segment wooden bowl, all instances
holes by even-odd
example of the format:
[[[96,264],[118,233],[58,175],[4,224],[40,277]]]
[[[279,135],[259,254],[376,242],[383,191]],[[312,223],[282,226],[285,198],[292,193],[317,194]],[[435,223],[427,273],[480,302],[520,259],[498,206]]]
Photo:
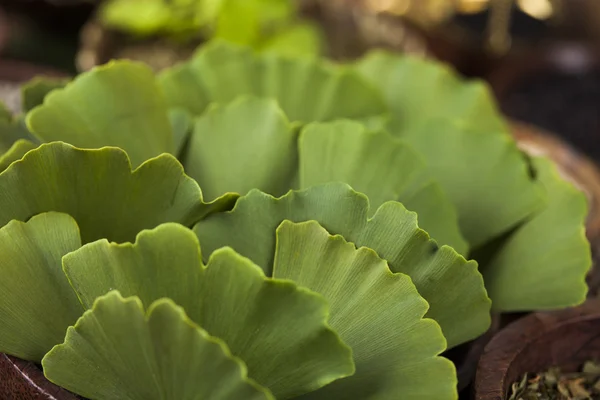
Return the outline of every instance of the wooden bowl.
[[[40,368],[34,364],[12,357],[0,353],[0,398],[4,400],[77,400],[78,397],[48,381],[44,376]]]
[[[544,372],[555,365],[568,372],[577,370],[586,361],[600,358],[600,299],[591,299],[580,307],[554,312],[535,313],[514,322],[498,333],[487,346],[479,362],[475,384],[475,400],[504,400],[508,398],[511,385],[527,373]]]

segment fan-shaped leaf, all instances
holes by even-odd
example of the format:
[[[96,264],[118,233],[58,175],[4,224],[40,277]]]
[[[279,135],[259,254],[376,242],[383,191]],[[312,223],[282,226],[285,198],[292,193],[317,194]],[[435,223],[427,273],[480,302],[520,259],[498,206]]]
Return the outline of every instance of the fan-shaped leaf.
[[[283,55],[298,56],[315,56],[322,53],[323,41],[322,33],[317,24],[306,22],[300,22],[291,25],[286,29],[276,33],[271,37],[266,39],[261,45],[259,50],[273,52]]]
[[[270,275],[272,270],[275,247],[275,229],[285,219],[295,222],[317,220],[329,233],[342,235],[346,240],[375,250],[381,258],[387,260],[392,271],[405,273],[411,277],[419,292],[431,305],[428,316],[436,320],[442,328],[450,347],[474,338],[486,330],[489,324],[489,303],[476,262],[468,262],[448,246],[438,247],[423,230],[418,228],[415,214],[407,211],[400,203],[388,202],[381,206],[372,218],[368,219],[369,206],[367,198],[344,184],[331,183],[301,191],[290,192],[281,198],[274,198],[255,189],[240,198],[231,212],[214,214],[197,224],[194,229],[205,249],[205,256],[222,246],[230,246],[259,265]]]
[[[173,108],[170,109],[168,114],[173,131],[173,137],[175,152],[175,154],[180,161],[188,141],[194,125],[193,119],[187,111],[181,109]]]
[[[21,87],[21,91],[22,109],[25,114],[37,106],[43,104],[45,96],[55,89],[63,88],[69,80],[60,78],[53,78],[38,76],[28,82]]]
[[[285,399],[315,390],[338,378],[353,374],[354,368],[350,351],[327,325],[328,310],[326,302],[321,296],[288,282],[267,279],[256,265],[227,248],[218,250],[210,257],[207,267],[202,266],[199,243],[192,231],[176,224],[165,224],[153,230],[139,233],[136,244],[113,245],[104,240],[89,244],[64,258],[64,269],[83,304],[89,308],[97,297],[115,288],[125,295],[138,295],[145,305],[162,297],[169,297],[184,308],[192,320],[204,328],[208,333],[225,341],[235,356],[240,358],[248,365],[249,376],[272,391],[277,398]]]
[[[27,222],[12,221],[0,229],[0,307],[0,352],[11,354],[20,358],[37,362],[55,345],[62,342],[66,329],[80,317],[84,310],[75,295],[61,269],[61,260],[64,255],[80,247],[81,243],[77,224],[70,216],[58,213],[45,213],[33,217]]]
[[[19,139],[6,151],[0,156],[0,172],[4,171],[7,168],[15,161],[19,160],[29,151],[36,148],[38,146],[31,141],[24,139]]]
[[[171,153],[175,152],[173,136],[164,99],[156,83],[154,75],[150,68],[142,64],[128,61],[112,61],[107,64],[80,75],[63,89],[54,90],[44,99],[44,104],[31,111],[27,117],[27,124],[32,133],[44,142],[63,141],[82,148],[98,148],[106,146],[120,147],[127,152],[134,166],[163,153]]]
[[[486,84],[479,81],[465,81],[447,66],[407,55],[401,55],[377,50],[370,53],[358,62],[356,68],[359,73],[382,91],[393,114],[393,124],[396,130],[405,131],[411,130],[432,119],[444,118],[451,120],[461,120],[465,125],[485,131],[505,130],[506,126],[496,107],[491,93]]]
[[[425,172],[424,160],[408,145],[382,131],[368,131],[364,125],[354,121],[343,120],[334,122],[311,124],[302,131],[299,142],[300,158],[300,188],[306,188],[319,184],[337,181],[347,183],[358,191],[367,194],[373,212],[383,203],[390,200],[410,201],[414,208],[408,207],[411,211],[422,211],[423,215],[419,214],[420,226],[427,230],[439,243],[451,245],[460,253],[466,253],[468,247],[460,232],[456,213],[450,200],[442,195],[442,191],[429,188],[418,192],[418,199],[405,193],[419,175]]]
[[[422,130],[404,133],[402,137],[414,146],[426,158],[429,174],[440,183],[458,209],[460,225],[462,232],[469,242],[472,248],[476,248],[512,228],[543,206],[544,199],[542,187],[530,176],[528,165],[524,155],[518,149],[513,139],[507,135],[478,132],[448,121],[438,120],[424,126]]]
[[[287,191],[295,177],[297,165],[297,148],[296,133],[285,116],[273,100],[253,98],[241,98],[226,106],[212,108],[197,120],[185,157],[185,168],[187,173],[198,182],[207,198],[214,198],[228,192],[246,193],[254,187],[276,195],[281,195]]]
[[[190,321],[183,310],[168,299],[159,300],[153,303],[145,314],[140,300],[134,297],[123,299],[118,292],[112,292],[96,300],[93,308],[85,313],[74,327],[69,328],[64,344],[55,347],[43,360],[44,372],[50,380],[72,391],[88,398],[119,400],[201,400],[205,399],[226,400],[275,400],[268,390],[263,388],[247,377],[245,364],[231,355],[226,345]]]
[[[211,102],[227,103],[242,95],[252,95],[276,99],[290,120],[303,122],[324,121],[340,118],[350,118],[359,119],[379,115],[386,111],[381,95],[350,68],[330,65],[320,60],[309,58],[291,58],[269,53],[258,55],[253,53],[250,49],[233,45],[222,41],[213,41],[201,48],[189,62],[161,72],[159,79],[171,107],[183,107],[195,115],[200,115]]]
[[[418,225],[432,235],[432,238],[441,244],[447,244],[454,248],[458,253],[464,255],[468,254],[469,246],[460,231],[458,220],[458,214],[454,205],[438,183],[432,180],[425,180],[423,181],[419,180],[406,189],[399,197],[399,201],[409,210],[417,213]]]
[[[546,207],[521,226],[503,242],[498,252],[492,259],[489,265],[484,265],[482,269],[494,308],[501,311],[515,311],[554,308],[576,305],[584,301],[587,290],[584,277],[591,266],[590,247],[585,235],[585,220],[587,213],[587,206],[585,196],[560,177],[556,169],[548,159],[539,158],[534,160],[534,166],[538,175],[548,194],[548,203]]]
[[[456,381],[454,367],[451,362],[438,356],[446,347],[446,342],[438,325],[432,320],[422,319],[428,308],[427,304],[419,294],[408,276],[391,272],[386,263],[373,251],[364,247],[357,250],[352,243],[348,243],[341,236],[331,236],[315,221],[294,224],[285,220],[277,229],[277,244],[273,273],[276,278],[288,279],[324,295],[331,306],[331,324],[352,348],[357,371],[353,376],[334,382],[320,390],[301,397],[308,399],[342,399],[347,398],[396,399],[400,393],[404,400],[427,398],[440,400],[456,398]]]
[[[164,222],[177,222],[190,226],[208,213],[230,208],[237,196],[228,194],[210,203],[203,203],[200,189],[195,181],[185,175],[182,167],[174,157],[165,154],[144,163],[133,172],[126,153],[120,149],[108,148],[97,150],[82,150],[63,143],[50,143],[30,151],[21,159],[0,174],[0,227],[13,219],[26,220],[32,216],[47,211],[60,211],[73,216],[80,225],[83,243],[103,238],[118,242],[132,241],[140,230],[154,227]]]
[[[302,132],[299,143],[300,157],[300,187],[305,188],[324,183],[337,181],[346,183],[368,196],[372,208],[376,209],[386,201],[397,199],[399,195],[415,176],[417,172],[425,168],[424,161],[410,146],[392,137],[387,132],[370,132],[359,122],[347,120],[325,123],[314,123],[307,126]]]

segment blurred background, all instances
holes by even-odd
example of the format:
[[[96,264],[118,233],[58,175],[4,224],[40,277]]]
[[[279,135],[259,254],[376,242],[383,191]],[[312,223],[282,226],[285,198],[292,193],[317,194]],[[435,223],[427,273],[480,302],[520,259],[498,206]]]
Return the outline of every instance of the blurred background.
[[[600,0],[296,0],[211,0],[109,0],[105,1],[53,0],[0,0],[0,97],[17,108],[15,85],[37,74],[70,76],[116,57],[144,60],[159,70],[189,56],[196,46],[209,37],[218,36],[248,44],[258,49],[288,49],[291,42],[297,52],[326,55],[336,60],[352,59],[375,47],[383,47],[449,63],[463,75],[488,80],[504,113],[514,120],[528,123],[566,141],[577,151],[596,161],[600,160]]]

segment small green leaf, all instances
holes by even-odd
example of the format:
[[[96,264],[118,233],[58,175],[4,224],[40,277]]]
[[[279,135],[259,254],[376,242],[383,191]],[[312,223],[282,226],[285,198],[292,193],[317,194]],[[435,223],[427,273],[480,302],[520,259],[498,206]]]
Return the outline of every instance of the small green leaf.
[[[292,122],[302,122],[325,121],[343,118],[361,119],[376,116],[386,112],[385,105],[379,93],[350,68],[328,64],[321,60],[301,57],[289,58],[271,53],[255,54],[249,48],[236,46],[219,40],[210,42],[199,50],[189,62],[161,72],[159,81],[165,93],[170,106],[184,108],[194,115],[201,115],[210,103],[229,103],[241,95],[252,95],[275,99]]]
[[[517,229],[501,246],[488,265],[484,265],[482,269],[494,308],[500,311],[519,311],[556,308],[577,305],[585,300],[587,289],[585,277],[592,264],[590,246],[585,235],[585,221],[587,214],[587,203],[584,195],[559,176],[558,172],[550,160],[536,157],[533,162],[539,179],[548,193],[548,205]]]
[[[393,124],[396,131],[409,131],[433,119],[460,120],[469,127],[473,127],[483,131],[506,131],[506,124],[497,109],[491,92],[485,83],[478,81],[465,81],[447,66],[411,56],[377,50],[370,53],[358,62],[356,68],[359,73],[382,91],[393,114]],[[429,141],[435,146],[444,147],[438,144],[441,142]]]
[[[199,183],[206,198],[215,198],[227,192],[244,194],[255,188],[277,195],[284,194],[290,187],[296,173],[297,165],[297,134],[273,99],[241,98],[223,107],[213,107],[197,119],[193,134],[184,159],[186,172]]]
[[[0,154],[7,152],[18,140],[26,140],[33,141],[34,139],[28,131],[21,117],[14,118],[8,114],[7,118],[0,118]]]
[[[383,203],[390,200],[397,200],[399,195],[415,176],[417,172],[425,168],[424,161],[410,146],[392,137],[386,132],[369,132],[360,122],[345,120],[333,122],[309,124],[301,133],[299,142],[300,160],[300,188],[305,188],[329,182],[345,182],[358,191],[367,195],[373,210],[377,209]]]
[[[0,277],[0,340],[0,352],[10,354],[20,358],[37,362],[55,345],[62,342],[67,328],[74,323],[84,311],[61,269],[61,260],[64,255],[79,248],[81,244],[78,225],[69,215],[57,213],[45,213],[32,217],[28,222],[12,221],[0,229]]]
[[[461,230],[472,248],[476,248],[497,237],[514,227],[544,205],[544,194],[542,188],[530,175],[527,160],[509,135],[488,133],[469,129],[460,124],[439,120],[425,125],[420,129],[410,132],[404,132],[403,138],[414,146],[426,159],[429,174],[440,184],[458,209]]]
[[[0,156],[0,172],[1,172],[8,168],[13,162],[21,159],[25,154],[31,150],[36,149],[37,145],[30,141],[25,139],[19,139],[5,152]]]
[[[297,56],[315,56],[322,53],[323,41],[323,34],[317,25],[307,22],[300,22],[292,25],[284,30],[275,33],[262,42],[259,47],[260,51],[277,53],[282,55]]]
[[[285,281],[267,279],[258,267],[229,248],[220,249],[212,254],[206,267],[203,266],[198,240],[191,230],[176,224],[166,224],[150,231],[143,231],[138,235],[136,243],[119,245],[103,240],[89,244],[64,258],[64,270],[83,304],[89,308],[95,299],[112,289],[117,289],[126,296],[137,295],[146,306],[163,297],[170,298],[185,309],[190,318],[213,335],[225,341],[234,355],[246,362],[250,377],[271,390],[277,398],[285,399],[318,389],[336,379],[350,375],[354,372],[351,351],[327,325],[328,309],[326,301],[319,295]]]
[[[64,88],[52,91],[44,100],[44,104],[31,111],[27,117],[27,124],[31,132],[44,142],[63,141],[82,148],[100,148],[106,146],[120,147],[128,153],[133,165],[137,167],[145,161],[163,153],[175,153],[173,134],[168,117],[166,104],[150,68],[143,64],[126,61],[113,61],[80,75]]]
[[[438,356],[446,348],[446,341],[438,325],[432,320],[423,318],[429,306],[419,294],[408,276],[391,272],[386,262],[377,256],[373,250],[362,247],[358,250],[339,236],[330,236],[315,220],[298,224],[285,221],[277,228],[277,244],[273,272],[275,278],[288,279],[323,295],[331,305],[331,325],[352,348],[357,370],[353,376],[335,382],[316,392],[305,395],[302,399],[389,399],[401,397],[406,400],[423,398],[440,400],[457,398],[455,367],[450,361]]]
[[[194,123],[192,118],[188,112],[181,109],[171,108],[168,113],[173,132],[173,138],[175,151],[174,154],[180,161],[187,144],[191,133],[192,132]]]
[[[36,214],[49,211],[64,212],[74,217],[80,226],[83,243],[103,238],[119,242],[134,240],[137,233],[143,229],[154,227],[164,222],[177,222],[190,226],[210,212],[230,209],[237,195],[227,194],[211,203],[203,203],[200,189],[195,181],[184,174],[183,168],[175,158],[166,154],[147,161],[133,171],[126,153],[122,149],[108,148],[96,150],[82,150],[63,143],[49,143],[30,151],[21,159],[0,174],[0,226],[7,224],[11,219],[26,220]]]
[[[169,24],[173,16],[169,3],[153,0],[149,1],[127,0],[109,0],[102,3],[99,9],[99,16],[104,24],[110,28],[131,32],[135,35],[151,35],[164,30]],[[180,18],[179,22],[183,22]]]
[[[68,80],[66,79],[61,79],[38,76],[21,86],[22,109],[24,113],[27,113],[34,108],[44,103],[44,98],[45,98],[52,90],[62,88],[67,84]]]
[[[344,184],[332,183],[298,191],[292,191],[278,199],[256,190],[240,198],[231,212],[213,214],[197,224],[194,229],[205,249],[205,257],[220,247],[230,246],[259,265],[269,276],[272,271],[275,248],[275,230],[283,220],[298,222],[315,220],[332,234],[339,234],[357,246],[364,246],[375,250],[379,256],[387,261],[393,272],[401,272],[410,276],[421,295],[429,302],[431,309],[427,315],[439,323],[451,347],[477,337],[488,328],[490,321],[490,302],[486,294],[482,279],[475,262],[468,262],[448,246],[439,247],[429,238],[428,234],[417,226],[417,216],[396,202],[387,202],[378,209],[372,218],[368,219],[369,208],[368,199]]]
[[[206,399],[225,400],[275,400],[269,391],[248,378],[244,363],[233,356],[223,342],[213,337],[188,319],[183,309],[168,299],[162,299],[153,303],[145,314],[142,304],[138,298],[123,299],[118,292],[111,292],[96,301],[93,307],[80,318],[75,326],[69,328],[64,343],[57,346],[45,356],[42,362],[45,375],[53,382],[87,398],[119,400],[200,400]]]
[[[300,188],[306,188],[319,184],[330,182],[344,182],[368,196],[372,212],[386,201],[397,200],[412,206],[407,208],[418,213],[420,226],[428,231],[438,243],[451,245],[461,254],[466,254],[468,245],[460,232],[456,211],[450,200],[442,191],[440,187],[432,183],[427,187],[421,188],[418,179],[426,172],[424,159],[408,144],[392,137],[382,130],[370,130],[364,125],[355,121],[341,120],[333,122],[309,124],[301,133],[299,141],[300,175]],[[415,183],[421,190],[417,194],[407,193]]]
[[[410,211],[416,212],[419,226],[429,233],[439,244],[446,244],[452,247],[461,255],[467,255],[469,250],[469,245],[461,233],[458,221],[458,213],[451,200],[438,183],[432,180],[427,180],[421,181],[420,178],[417,182],[399,196],[399,201]]]

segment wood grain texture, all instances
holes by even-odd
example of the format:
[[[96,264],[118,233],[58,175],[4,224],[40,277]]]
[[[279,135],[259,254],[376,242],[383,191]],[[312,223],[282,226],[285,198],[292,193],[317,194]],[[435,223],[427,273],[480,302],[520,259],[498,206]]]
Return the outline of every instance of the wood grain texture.
[[[475,383],[475,400],[506,400],[511,384],[527,373],[544,371],[553,366],[558,366],[565,371],[575,371],[586,361],[600,358],[600,299],[591,299],[579,307],[555,312],[535,313],[514,322],[499,332],[488,344],[479,362]]]
[[[40,368],[33,363],[25,361],[0,353],[0,399],[5,400],[77,400],[77,397],[64,389],[57,386],[48,381],[44,376]]]

